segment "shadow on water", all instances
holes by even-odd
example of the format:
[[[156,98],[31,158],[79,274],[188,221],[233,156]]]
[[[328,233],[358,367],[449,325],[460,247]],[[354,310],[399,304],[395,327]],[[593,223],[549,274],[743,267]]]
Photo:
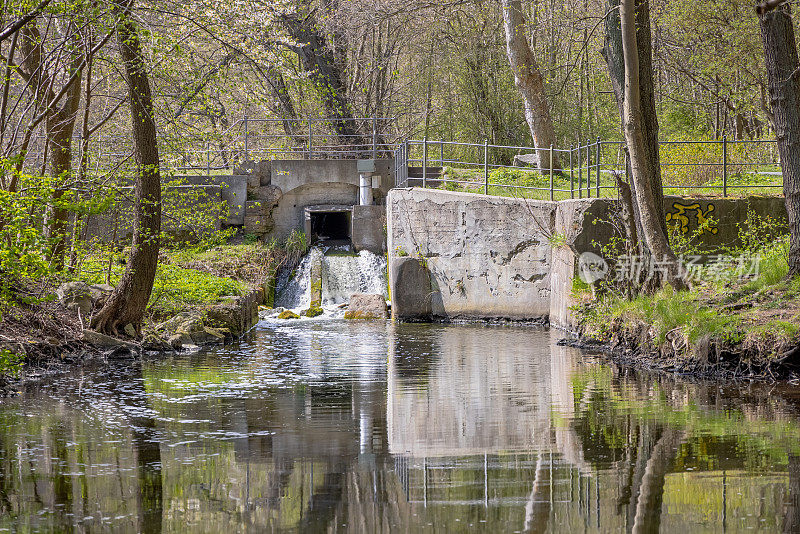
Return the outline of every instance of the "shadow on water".
[[[700,383],[638,373],[604,364],[571,348],[556,347],[557,334],[531,327],[400,325],[323,321],[261,326],[253,337],[239,346],[73,372],[30,387],[20,397],[0,402],[0,531],[264,531],[340,532],[449,531],[601,532],[800,531],[800,433],[796,391],[786,387]]]

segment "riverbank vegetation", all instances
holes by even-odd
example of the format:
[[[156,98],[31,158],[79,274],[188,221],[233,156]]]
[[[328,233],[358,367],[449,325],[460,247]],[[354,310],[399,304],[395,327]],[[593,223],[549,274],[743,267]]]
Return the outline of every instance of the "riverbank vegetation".
[[[669,285],[651,294],[629,295],[619,283],[597,283],[594,289],[576,279],[573,292],[578,303],[575,308],[581,334],[585,341],[604,344],[616,358],[671,371],[717,377],[740,377],[773,379],[800,377],[800,276],[788,277],[788,237],[756,236],[757,232],[742,231],[740,248],[712,251],[710,262],[695,266],[690,275],[692,286],[688,291],[676,291]]]

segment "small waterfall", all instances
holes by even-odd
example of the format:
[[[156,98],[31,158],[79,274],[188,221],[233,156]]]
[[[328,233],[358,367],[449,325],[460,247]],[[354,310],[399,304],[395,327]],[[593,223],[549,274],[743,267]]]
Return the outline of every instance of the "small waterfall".
[[[380,294],[387,298],[386,273],[386,261],[384,257],[363,250],[357,255],[349,255],[335,254],[326,256],[321,249],[314,247],[301,261],[293,275],[284,275],[278,284],[277,291],[276,306],[291,309],[307,309],[310,303],[311,267],[313,262],[319,259],[322,264],[322,287],[323,307],[334,307],[349,301],[352,295],[357,293]]]

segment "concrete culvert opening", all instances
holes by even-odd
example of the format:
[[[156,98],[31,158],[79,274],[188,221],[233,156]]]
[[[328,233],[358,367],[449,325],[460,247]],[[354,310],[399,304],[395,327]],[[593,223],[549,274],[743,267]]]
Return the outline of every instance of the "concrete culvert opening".
[[[350,212],[338,211],[325,212],[311,212],[311,229],[312,243],[336,241],[351,241]]]

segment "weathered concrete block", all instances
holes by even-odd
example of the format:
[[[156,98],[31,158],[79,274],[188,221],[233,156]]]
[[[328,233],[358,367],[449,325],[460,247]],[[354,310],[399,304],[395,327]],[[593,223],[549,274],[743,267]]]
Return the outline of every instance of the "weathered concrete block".
[[[277,204],[283,195],[281,189],[276,186],[267,185],[257,187],[253,192],[252,196],[253,200],[261,201],[265,207],[270,208]]]
[[[392,313],[394,318],[402,320],[429,320],[432,315],[432,304],[431,275],[425,265],[418,259],[409,257],[395,257],[390,259],[390,274],[392,302]]]
[[[248,194],[253,194],[260,186],[260,176],[255,173],[247,176],[247,186]]]
[[[260,182],[260,186],[266,186],[271,184],[271,160],[262,160],[256,164],[255,170],[255,174],[259,175]]]
[[[386,236],[385,232],[386,218],[386,206],[367,206],[353,205],[351,224],[352,225],[351,238],[353,246],[356,251],[366,250],[376,254],[380,254],[386,251]]]
[[[550,294],[550,244],[555,214],[555,202],[549,202],[434,190],[410,189],[390,190],[387,204],[388,248],[391,256],[411,255],[424,258],[430,271],[432,310],[434,316],[451,318],[458,317],[472,317],[525,320],[546,318],[549,314]]]
[[[221,188],[221,199],[227,203],[228,207],[228,216],[225,223],[232,226],[240,226],[244,224],[245,208],[245,204],[247,197],[247,175],[233,175],[231,176],[221,176],[215,177],[215,180]]]
[[[310,272],[310,308],[320,308],[322,304],[323,293],[322,288],[322,255],[318,251],[312,258]]]

